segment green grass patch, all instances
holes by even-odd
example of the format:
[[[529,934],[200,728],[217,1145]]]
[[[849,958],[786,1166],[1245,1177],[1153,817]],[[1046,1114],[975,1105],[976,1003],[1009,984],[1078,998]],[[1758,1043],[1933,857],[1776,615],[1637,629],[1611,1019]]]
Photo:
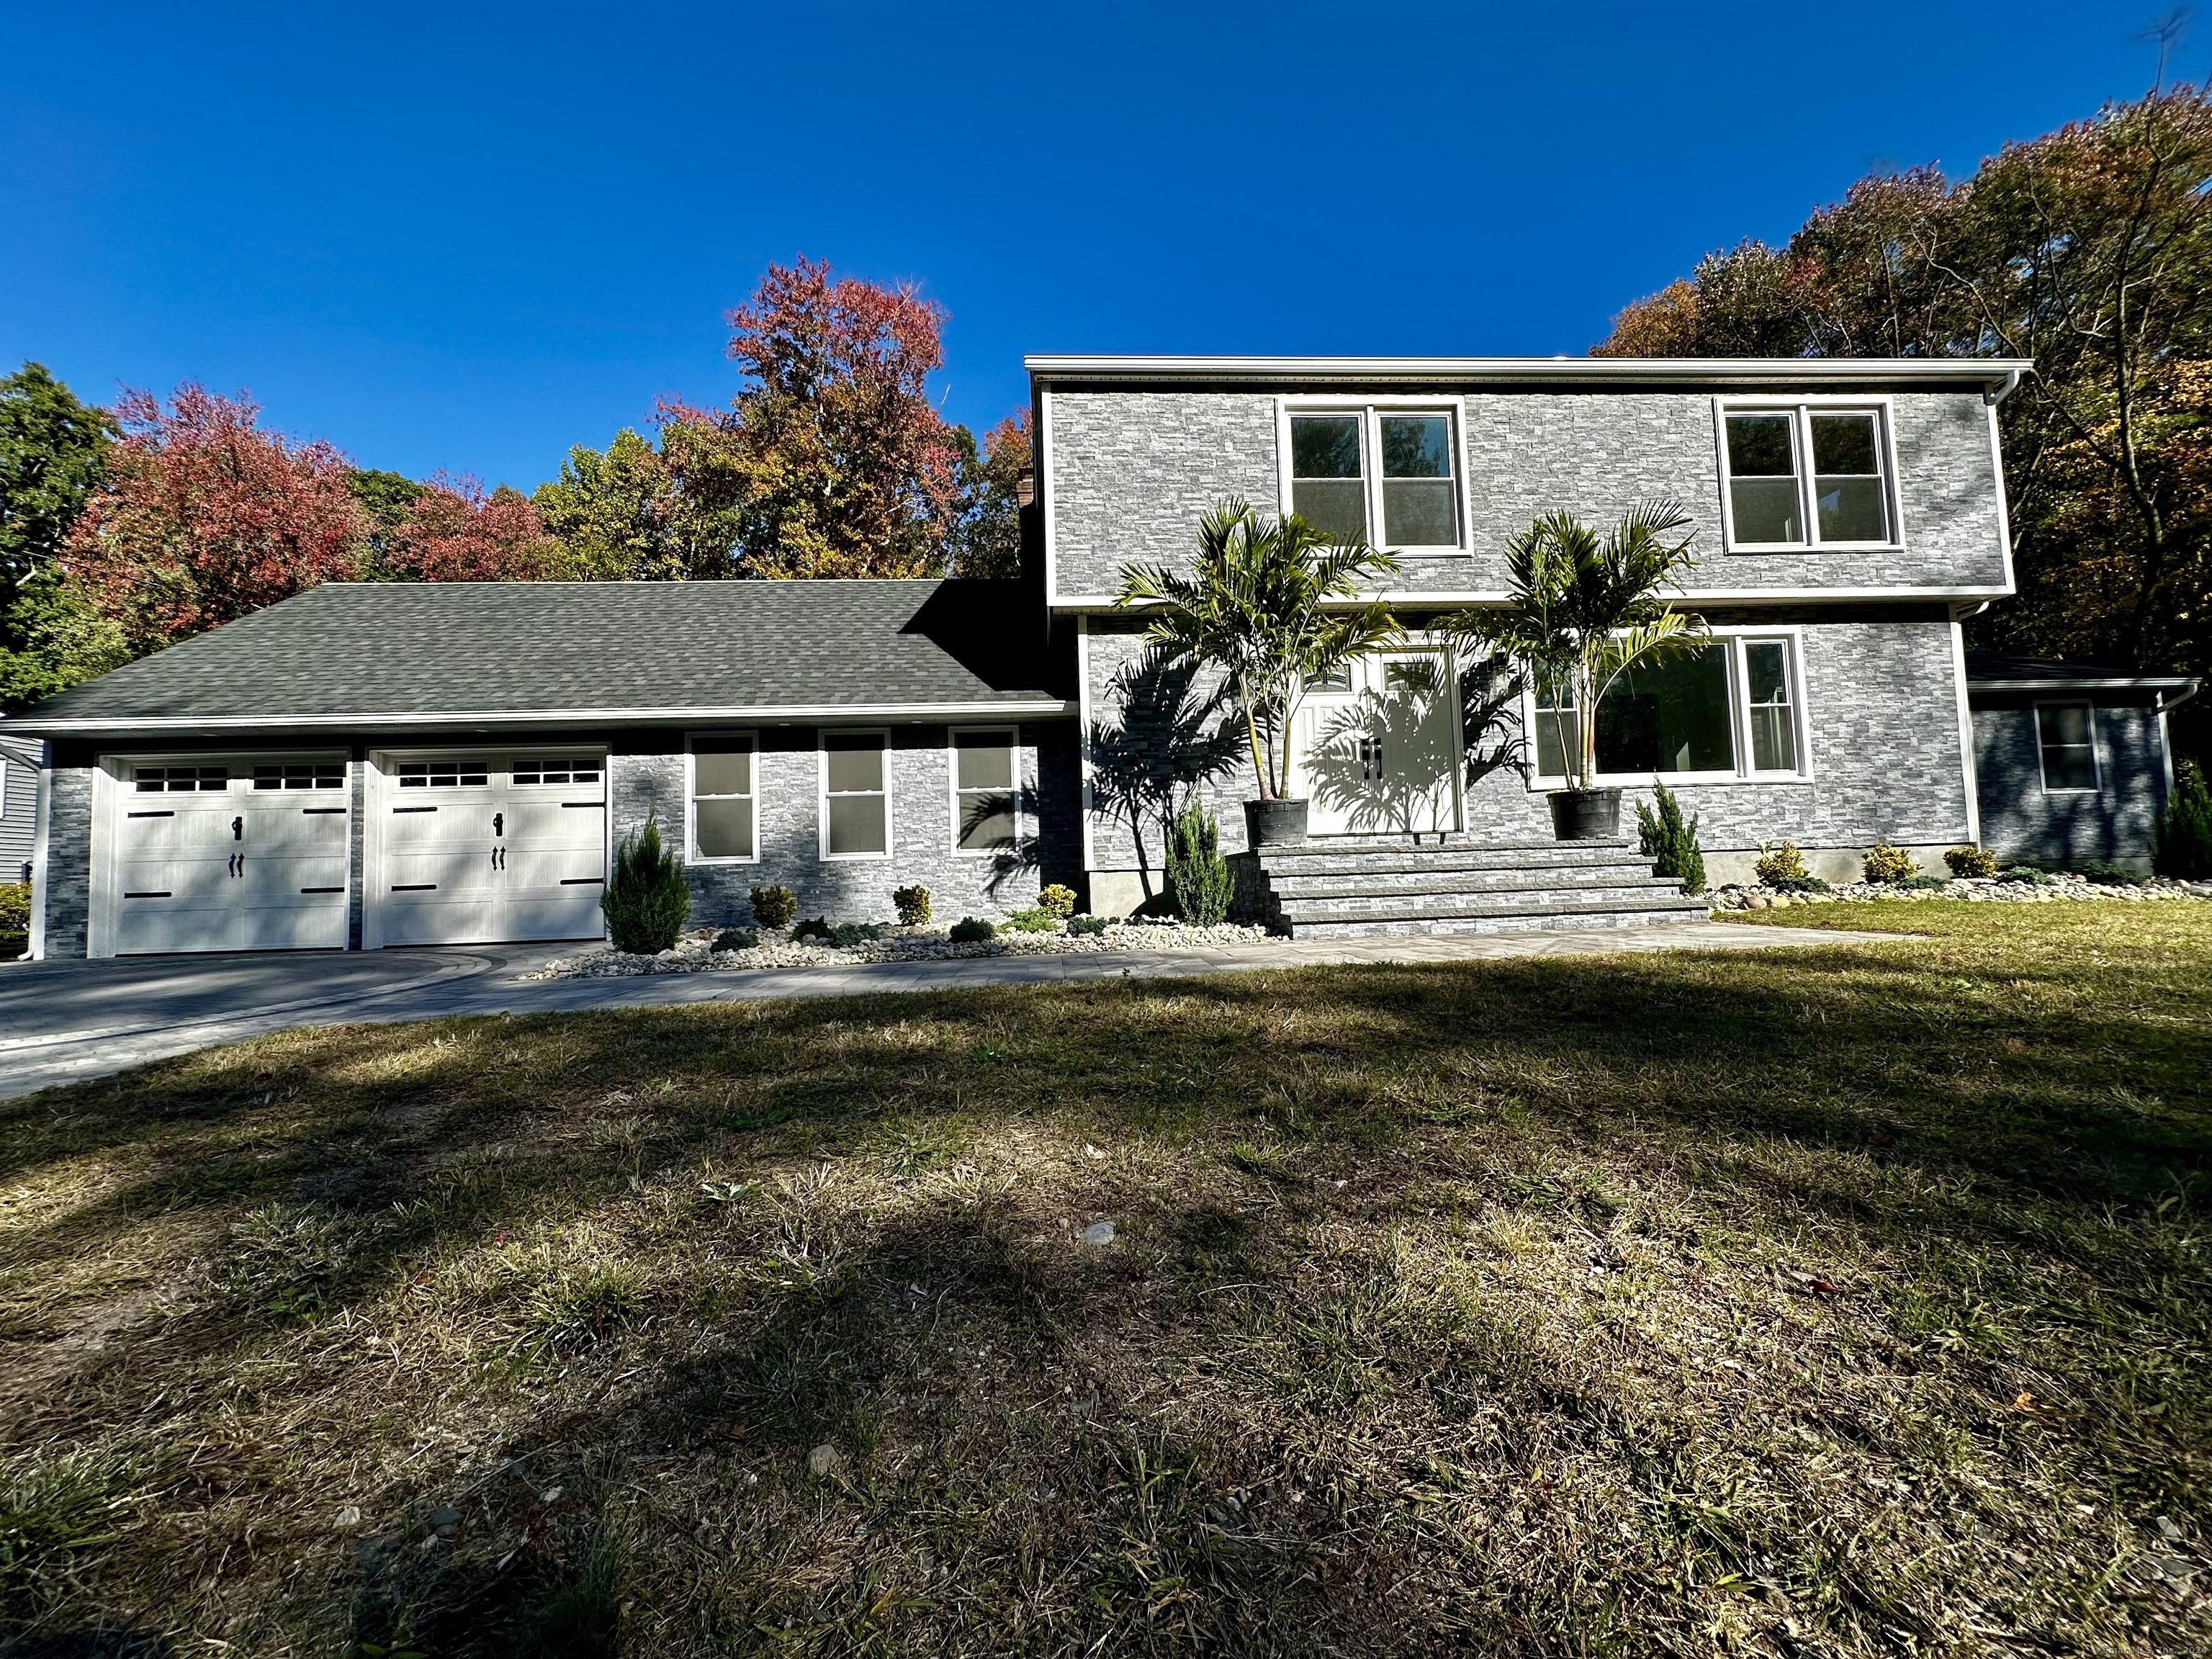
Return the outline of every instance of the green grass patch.
[[[2207,1076],[2212,1076],[2212,904],[2002,906],[1922,902],[1762,912],[1755,926],[1907,932],[1889,944],[1395,967],[313,1030],[222,1048],[0,1109],[0,1638],[31,1651],[647,1655],[1154,1652],[1611,1654],[2185,1653],[2212,1644]]]

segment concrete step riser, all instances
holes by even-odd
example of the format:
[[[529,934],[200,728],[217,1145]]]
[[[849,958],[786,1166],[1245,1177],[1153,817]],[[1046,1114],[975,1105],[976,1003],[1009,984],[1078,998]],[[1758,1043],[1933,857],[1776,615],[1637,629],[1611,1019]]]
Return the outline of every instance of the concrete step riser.
[[[1557,913],[1621,906],[1661,909],[1701,902],[1683,899],[1677,890],[1630,887],[1602,887],[1504,895],[1461,894],[1374,895],[1355,894],[1323,897],[1279,897],[1279,915],[1294,926],[1302,926],[1304,919],[1374,912],[1438,916],[1462,915]]]
[[[1710,913],[1701,907],[1684,911],[1625,911],[1589,915],[1531,915],[1504,917],[1431,919],[1385,921],[1340,921],[1297,925],[1292,936],[1302,940],[1371,937],[1402,937],[1454,933],[1493,933],[1565,930],[1599,930],[1637,927],[1691,924],[1710,921]]]
[[[1338,894],[1369,896],[1463,893],[1531,894],[1559,890],[1585,891],[1599,888],[1675,892],[1680,884],[1671,878],[1654,878],[1643,869],[1632,868],[1613,870],[1462,874],[1430,877],[1384,875],[1353,878],[1338,875],[1273,878],[1269,885],[1279,898],[1325,896]]]
[[[1501,862],[1382,860],[1358,861],[1335,860],[1267,864],[1264,867],[1272,881],[1316,878],[1362,879],[1382,878],[1419,879],[1490,875],[1510,877],[1519,874],[1552,875],[1586,872],[1650,874],[1650,861],[1638,857],[1603,860]]]

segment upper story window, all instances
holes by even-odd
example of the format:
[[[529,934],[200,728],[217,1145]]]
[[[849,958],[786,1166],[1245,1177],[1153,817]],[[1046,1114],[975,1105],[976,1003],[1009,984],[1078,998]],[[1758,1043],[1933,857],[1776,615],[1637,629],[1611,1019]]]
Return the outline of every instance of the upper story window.
[[[1370,406],[1289,413],[1289,507],[1330,535],[1393,549],[1458,550],[1463,544],[1455,416],[1451,410]]]
[[[1897,535],[1883,410],[1802,404],[1729,409],[1723,412],[1728,504],[1733,544],[1739,546],[1894,545]]]

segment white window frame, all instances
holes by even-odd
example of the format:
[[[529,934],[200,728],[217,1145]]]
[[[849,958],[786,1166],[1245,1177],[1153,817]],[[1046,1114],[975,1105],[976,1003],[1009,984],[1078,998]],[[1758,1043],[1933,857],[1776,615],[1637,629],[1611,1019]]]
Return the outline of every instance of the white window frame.
[[[1737,762],[1734,769],[1673,773],[1599,773],[1597,787],[1648,787],[1655,777],[1670,787],[1712,784],[1801,785],[1814,781],[1802,626],[1739,625],[1710,629],[1712,643],[1725,647],[1732,740]],[[1797,769],[1790,771],[1753,770],[1752,722],[1746,647],[1756,643],[1784,643],[1788,650]],[[1533,793],[1569,787],[1567,776],[1538,771],[1538,717],[1534,684],[1523,687],[1521,705],[1531,766],[1528,791]]]
[[[963,848],[960,843],[963,819],[958,767],[958,738],[963,735],[1006,734],[1012,760],[1012,790],[1015,847],[1024,845],[1028,827],[1022,810],[1024,757],[1019,725],[970,725],[948,728],[946,749],[947,783],[951,815],[951,854],[956,858],[993,859],[1007,849],[998,848]]]
[[[2032,705],[2038,759],[2039,784],[2045,796],[2063,797],[2100,797],[2105,793],[2100,744],[2099,738],[2096,702],[2093,699],[2076,697],[2036,700]],[[2043,740],[2042,710],[2060,708],[2083,708],[2088,714],[2089,743],[2095,786],[2090,788],[2055,787],[2049,783],[2045,761],[2045,744]]]
[[[604,755],[588,751],[564,752],[556,747],[527,750],[507,757],[507,784],[509,788],[566,790],[581,787],[606,787],[606,761]],[[590,781],[575,781],[567,775],[556,781],[543,781],[544,762],[562,762],[572,775],[580,762],[595,774]],[[525,761],[539,763],[538,781],[525,781],[517,775],[517,768]]]
[[[1840,394],[1805,394],[1789,397],[1717,397],[1713,402],[1723,550],[1747,554],[1903,550],[1905,537],[1896,447],[1893,398],[1888,396],[1854,397]],[[1825,541],[1809,538],[1816,532],[1817,514],[1810,422],[1813,414],[1868,413],[1876,417],[1877,450],[1883,470],[1882,483],[1890,538],[1878,541]],[[1808,538],[1788,543],[1742,541],[1735,532],[1727,422],[1729,414],[1790,414],[1796,462],[1800,520]]]
[[[850,861],[890,859],[894,855],[896,843],[890,730],[886,727],[817,727],[817,855],[823,861]],[[880,852],[832,854],[830,850],[829,737],[876,737],[880,742],[883,754],[882,794],[884,805],[884,849]]]
[[[1468,556],[1473,548],[1464,398],[1380,395],[1363,398],[1289,397],[1277,398],[1277,441],[1279,462],[1279,514],[1287,515],[1294,509],[1291,417],[1295,415],[1358,415],[1361,418],[1362,471],[1370,543],[1380,550],[1416,556]],[[1453,544],[1410,545],[1388,543],[1380,538],[1385,523],[1381,462],[1380,419],[1385,414],[1432,414],[1446,416],[1450,424],[1455,505],[1458,540]]]
[[[685,818],[684,847],[687,862],[704,866],[737,866],[758,864],[761,859],[760,808],[762,788],[759,735],[752,731],[702,731],[685,734]],[[749,799],[751,805],[753,854],[748,857],[704,855],[698,852],[696,811],[696,744],[702,739],[722,744],[743,741],[750,744],[752,792],[750,797],[716,795],[708,799]]]

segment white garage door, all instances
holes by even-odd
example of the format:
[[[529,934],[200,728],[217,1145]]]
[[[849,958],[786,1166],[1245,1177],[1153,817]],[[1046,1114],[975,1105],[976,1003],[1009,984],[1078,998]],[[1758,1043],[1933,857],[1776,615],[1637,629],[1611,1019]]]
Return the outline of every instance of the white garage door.
[[[161,757],[117,763],[104,878],[112,951],[120,954],[309,948],[343,949],[347,943],[350,816],[346,761],[341,757]]]
[[[603,927],[599,902],[605,876],[605,760],[601,753],[550,750],[507,752],[477,750],[380,755],[375,774],[368,944],[377,946],[597,938]]]

